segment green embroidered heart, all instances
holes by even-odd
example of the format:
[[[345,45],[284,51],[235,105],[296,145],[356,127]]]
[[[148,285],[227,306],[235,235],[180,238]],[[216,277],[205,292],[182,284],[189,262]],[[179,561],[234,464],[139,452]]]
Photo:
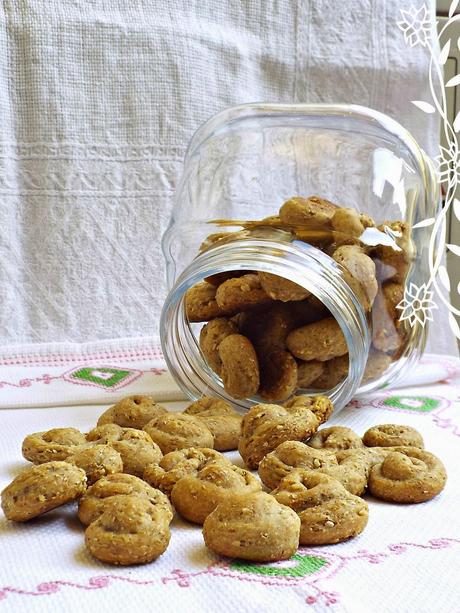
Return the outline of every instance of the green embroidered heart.
[[[420,412],[429,412],[439,407],[440,401],[434,398],[423,396],[392,396],[385,399],[382,403],[384,406],[398,409],[409,410]]]
[[[303,556],[295,553],[289,561],[297,561],[296,565],[288,567],[266,565],[260,564],[252,564],[248,562],[240,561],[235,561],[230,564],[231,569],[240,571],[246,573],[250,573],[271,576],[302,577],[316,572],[326,564],[327,560],[323,558],[309,555]]]

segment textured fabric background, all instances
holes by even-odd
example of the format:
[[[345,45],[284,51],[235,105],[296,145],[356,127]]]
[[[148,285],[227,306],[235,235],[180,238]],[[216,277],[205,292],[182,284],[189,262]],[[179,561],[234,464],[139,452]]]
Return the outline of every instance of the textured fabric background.
[[[409,129],[429,153],[436,154],[438,128],[435,118],[415,111],[409,100],[427,98],[428,55],[421,46],[409,50],[396,23],[408,1],[351,0],[345,3],[291,0],[226,0],[129,0],[4,0],[0,7],[0,341],[20,353],[22,343],[81,342],[124,337],[157,337],[159,314],[166,290],[159,239],[167,224],[186,144],[200,123],[227,106],[245,102],[351,102],[373,107],[393,116]],[[433,350],[454,352],[454,342],[438,330]]]

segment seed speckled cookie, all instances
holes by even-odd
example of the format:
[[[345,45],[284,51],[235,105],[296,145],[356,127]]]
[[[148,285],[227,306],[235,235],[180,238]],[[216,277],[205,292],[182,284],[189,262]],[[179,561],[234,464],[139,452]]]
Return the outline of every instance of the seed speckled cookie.
[[[115,496],[136,496],[146,498],[151,504],[159,506],[164,512],[169,514],[172,520],[172,510],[168,498],[161,492],[151,486],[141,479],[132,475],[119,473],[109,475],[100,479],[94,484],[88,488],[84,496],[80,499],[79,504],[78,515],[80,520],[84,525],[88,525],[94,521],[103,513],[106,504],[109,499]]]
[[[147,563],[159,557],[167,548],[170,539],[169,522],[169,515],[164,513],[159,507],[152,504],[149,500],[136,496],[115,496],[107,500],[103,513],[92,523],[88,526],[85,532],[85,543],[91,555],[104,562],[119,565],[127,565]]]
[[[158,463],[162,457],[161,449],[152,440],[148,433],[142,430],[131,428],[123,428],[114,423],[96,427],[87,434],[87,440],[97,444],[108,444],[120,453],[123,463],[123,472],[137,476],[141,478],[146,466],[153,463]]]
[[[192,415],[202,421],[210,430],[214,438],[214,448],[219,451],[227,451],[236,449],[237,447],[241,428],[242,416],[235,411],[226,401],[208,396],[204,396],[192,403],[184,410],[184,414]]]
[[[154,464],[147,467],[144,472],[143,479],[169,496],[175,484],[181,479],[186,476],[195,475],[203,468],[208,465],[216,462],[230,464],[229,460],[222,454],[212,449],[204,448],[192,448],[194,447],[171,452],[165,455],[158,465]]]
[[[22,451],[24,458],[35,464],[39,464],[52,461],[65,460],[68,456],[76,451],[78,447],[86,443],[85,435],[75,428],[55,428],[44,432],[39,432],[28,435],[24,440],[22,446]]]
[[[300,520],[296,513],[288,507],[278,503],[274,497],[262,492],[246,494],[239,494],[219,504],[214,511],[207,516],[203,526],[203,536],[207,547],[216,554],[231,557],[255,561],[266,562],[289,559],[296,551],[299,543]]]
[[[316,472],[300,469],[296,469],[287,475],[280,483],[277,489],[272,493],[278,502],[290,507],[298,513],[301,522],[300,537],[300,544],[307,545],[334,544],[353,537],[361,533],[367,524],[368,518],[368,505],[364,500],[351,494],[336,480],[326,475]]]
[[[147,424],[144,429],[150,436],[155,443],[159,446],[163,454],[190,447],[199,447],[214,448],[214,438],[208,427],[199,419],[192,415],[186,415],[182,413],[169,413],[158,417]]]
[[[204,467],[195,475],[185,476],[176,483],[172,489],[171,498],[173,505],[180,515],[193,523],[202,524],[210,513],[222,502],[229,499],[238,494],[261,491],[261,484],[251,473],[232,464],[214,463]]]
[[[167,411],[164,407],[156,403],[152,397],[143,395],[132,395],[122,399],[103,413],[99,418],[97,424],[99,426],[111,423],[114,423],[122,427],[128,428],[141,429],[150,421],[159,415],[165,414]]]
[[[74,500],[81,496],[86,491],[86,476],[83,469],[63,461],[54,461],[27,468],[16,477],[1,493],[1,505],[7,519],[20,522],[27,521],[44,513]]]

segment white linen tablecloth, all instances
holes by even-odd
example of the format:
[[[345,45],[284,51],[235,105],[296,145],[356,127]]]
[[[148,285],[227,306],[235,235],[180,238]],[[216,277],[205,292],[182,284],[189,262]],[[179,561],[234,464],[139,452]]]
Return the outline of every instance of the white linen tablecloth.
[[[354,613],[378,610],[384,613],[458,613],[460,594],[458,571],[460,564],[460,475],[458,468],[460,441],[460,360],[441,356],[425,356],[409,387],[379,393],[352,403],[328,423],[347,425],[360,434],[373,425],[381,423],[410,424],[422,433],[427,448],[439,456],[446,465],[449,476],[445,490],[433,501],[416,505],[397,505],[375,500],[366,495],[370,510],[369,525],[359,537],[335,546],[301,547],[291,561],[274,564],[253,564],[218,558],[205,549],[200,528],[174,517],[170,546],[160,559],[148,565],[125,568],[111,567],[92,559],[84,549],[82,526],[77,522],[75,505],[68,505],[29,523],[17,525],[0,518],[0,612],[17,613],[95,610],[101,612],[155,610],[163,613],[214,612],[277,612],[281,610]],[[59,426],[73,426],[85,431],[93,427],[99,414],[118,397],[136,391],[151,392],[158,400],[178,397],[177,389],[137,361],[115,360],[94,359],[50,367],[68,371],[77,366],[93,370],[94,386],[76,385],[71,376],[56,382],[33,381],[44,367],[34,365],[22,367],[22,380],[32,380],[31,386],[10,387],[3,382],[0,392],[3,406],[36,406],[28,409],[10,408],[1,411],[0,448],[0,488],[4,487],[27,463],[21,457],[21,442],[26,434]],[[107,365],[115,369],[144,371],[137,379],[125,380],[124,386],[114,392],[100,383],[108,373],[103,370]],[[53,406],[53,390],[62,384],[70,390],[67,399],[74,405],[37,408],[47,403]],[[182,409],[186,402],[177,401],[165,404],[172,410]],[[230,455],[240,466],[243,462],[235,451]]]

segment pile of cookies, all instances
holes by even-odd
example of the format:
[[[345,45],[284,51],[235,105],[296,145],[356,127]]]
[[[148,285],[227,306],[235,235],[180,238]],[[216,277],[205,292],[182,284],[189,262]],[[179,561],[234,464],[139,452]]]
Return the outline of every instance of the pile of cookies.
[[[200,331],[199,344],[207,364],[222,379],[225,390],[236,399],[256,396],[270,402],[283,402],[299,389],[330,390],[348,376],[348,348],[340,326],[320,301],[306,290],[291,281],[267,272],[235,271],[213,275],[189,289],[185,297],[186,314],[190,323],[206,322]],[[372,324],[372,345],[363,381],[378,378],[402,352],[407,341],[407,335],[396,306],[403,299],[405,279],[412,261],[412,245],[407,225],[402,221],[386,222],[378,226],[369,216],[352,209],[340,207],[322,198],[312,196],[308,198],[293,197],[282,205],[277,216],[272,216],[258,222],[227,222],[245,227],[241,231],[213,234],[202,244],[202,251],[238,239],[260,236],[261,229],[283,230],[293,240],[308,242],[331,256],[342,268],[343,277],[354,292]],[[373,231],[372,239],[365,243],[363,237],[368,230]],[[394,245],[387,244],[390,235]]]
[[[369,429],[362,438],[347,427],[319,428],[333,412],[333,406],[327,397],[296,396],[283,405],[271,404],[254,405],[242,418],[223,400],[205,396],[188,406],[183,413],[171,413],[148,396],[130,396],[120,401],[101,415],[95,428],[85,435],[74,428],[58,428],[29,435],[23,442],[23,456],[34,464],[22,472],[1,492],[1,503],[5,516],[10,520],[24,522],[67,503],[78,500],[78,517],[84,526],[87,550],[96,558],[107,563],[126,565],[150,562],[159,557],[168,547],[174,509],[186,520],[203,526],[204,541],[210,550],[221,555],[257,561],[288,560],[300,544],[311,545],[336,543],[355,536],[364,530],[368,519],[368,506],[361,496],[368,490],[373,496],[387,501],[409,503],[426,501],[437,495],[445,487],[446,473],[440,459],[423,449],[423,441],[418,432],[408,426],[382,425]],[[235,466],[222,452],[238,448],[247,468]],[[246,469],[259,469],[259,478]]]

